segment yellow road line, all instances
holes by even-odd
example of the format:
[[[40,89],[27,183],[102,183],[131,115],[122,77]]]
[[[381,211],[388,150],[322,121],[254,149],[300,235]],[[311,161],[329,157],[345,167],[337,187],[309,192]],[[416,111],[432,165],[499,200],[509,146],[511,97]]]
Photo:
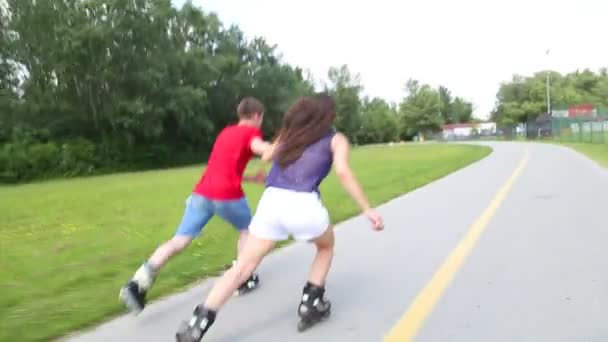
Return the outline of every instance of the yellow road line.
[[[445,260],[429,282],[417,296],[407,311],[395,325],[385,338],[385,342],[410,342],[417,334],[426,319],[459,269],[503,201],[519,176],[527,164],[529,159],[529,154],[527,149],[523,157],[511,175],[499,190],[486,209],[470,228],[464,237],[457,246]]]

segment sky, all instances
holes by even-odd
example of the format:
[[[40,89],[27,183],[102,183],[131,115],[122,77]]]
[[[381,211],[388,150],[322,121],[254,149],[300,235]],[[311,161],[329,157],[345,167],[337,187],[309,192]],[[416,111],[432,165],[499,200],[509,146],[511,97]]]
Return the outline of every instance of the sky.
[[[479,118],[487,118],[494,105],[500,82],[507,81],[515,74],[530,75],[535,72],[550,69],[564,73],[586,68],[597,70],[601,67],[608,67],[608,20],[608,0],[457,0],[400,0],[309,0],[302,2],[279,0],[191,0],[207,12],[215,12],[225,25],[237,24],[248,38],[261,35],[271,44],[275,44],[284,61],[311,71],[316,80],[325,81],[329,67],[347,64],[352,73],[360,73],[365,95],[381,97],[390,102],[399,102],[403,97],[405,83],[410,77],[434,86],[445,85],[454,94],[474,103],[474,115]],[[179,7],[185,0],[171,0]]]

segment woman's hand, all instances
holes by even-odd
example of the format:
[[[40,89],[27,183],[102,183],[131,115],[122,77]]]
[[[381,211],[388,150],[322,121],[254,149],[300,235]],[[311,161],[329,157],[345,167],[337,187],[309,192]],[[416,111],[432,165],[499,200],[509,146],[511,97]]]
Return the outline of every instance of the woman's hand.
[[[384,229],[384,225],[382,217],[373,209],[370,208],[365,211],[365,214],[371,222],[372,224],[372,229],[376,231],[380,231]]]

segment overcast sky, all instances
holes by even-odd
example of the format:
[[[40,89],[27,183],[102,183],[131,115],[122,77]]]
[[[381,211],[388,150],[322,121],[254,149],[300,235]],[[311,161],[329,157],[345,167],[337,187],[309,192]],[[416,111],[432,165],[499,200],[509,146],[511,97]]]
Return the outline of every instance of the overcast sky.
[[[192,0],[195,4],[207,11],[216,12],[224,24],[236,23],[248,37],[263,36],[272,44],[276,44],[285,61],[310,70],[317,79],[325,79],[330,66],[347,64],[352,71],[360,73],[366,94],[397,102],[402,98],[404,84],[410,77],[435,86],[441,84],[475,104],[475,115],[484,118],[493,107],[499,83],[509,79],[513,73],[528,74],[549,68],[563,73],[585,68],[596,70],[608,64],[608,0],[511,0],[507,1],[485,0],[420,0],[416,1],[382,0],[322,0],[292,1],[282,0]],[[172,0],[178,5],[184,4],[184,0]]]

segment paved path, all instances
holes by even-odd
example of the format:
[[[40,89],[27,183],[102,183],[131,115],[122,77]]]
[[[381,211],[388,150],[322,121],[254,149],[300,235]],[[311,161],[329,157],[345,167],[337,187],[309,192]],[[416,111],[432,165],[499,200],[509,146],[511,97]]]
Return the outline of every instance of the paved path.
[[[415,341],[464,341],[468,342],[529,341],[608,341],[608,325],[605,320],[608,303],[608,172],[584,157],[566,148],[542,144],[508,143],[490,143],[495,151],[485,159],[436,182],[379,207],[386,221],[386,231],[373,233],[363,218],[355,218],[338,225],[336,255],[326,292],[333,304],[332,316],[329,320],[302,334],[296,332],[296,309],[313,251],[313,247],[298,244],[287,247],[268,257],[260,268],[262,287],[247,296],[231,300],[204,341],[381,341],[392,331],[393,341],[404,340],[403,331],[415,332]],[[173,341],[173,334],[181,320],[189,317],[193,307],[209,291],[210,281],[185,292],[151,304],[139,317],[124,316],[68,340],[85,342],[120,341]],[[519,165],[519,173],[497,197],[497,193]],[[461,241],[470,242],[468,247],[451,254]],[[447,272],[434,277],[439,268]],[[411,305],[418,296],[423,299],[415,305]],[[412,329],[410,322],[419,321]],[[402,319],[409,307],[407,319]]]

